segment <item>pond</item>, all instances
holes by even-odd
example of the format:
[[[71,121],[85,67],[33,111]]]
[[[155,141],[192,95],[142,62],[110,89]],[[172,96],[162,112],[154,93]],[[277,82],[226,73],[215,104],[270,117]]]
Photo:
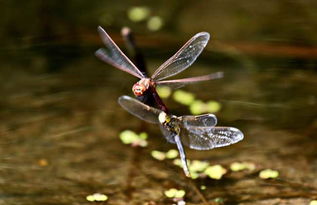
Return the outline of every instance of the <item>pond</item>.
[[[302,3],[289,1],[259,3],[244,1],[239,3],[216,1],[204,4],[188,0],[189,8],[174,1],[167,6],[161,2],[137,5],[123,3],[71,1],[63,5],[33,1],[23,7],[19,4],[12,2],[6,5],[8,9],[3,14],[1,37],[3,44],[0,53],[1,64],[0,75],[0,120],[0,204],[154,204],[176,204],[165,192],[173,188],[185,191],[184,201],[188,204],[308,204],[317,198],[317,143],[316,139],[317,123],[317,76],[316,67],[317,51],[313,25],[315,23],[313,2]],[[221,107],[215,111],[219,126],[229,126],[238,128],[245,134],[242,142],[225,147],[202,152],[186,148],[187,159],[206,162],[212,167],[218,166],[225,170],[219,179],[202,175],[196,179],[186,178],[182,169],[174,164],[173,159],[157,160],[152,156],[154,151],[166,152],[177,147],[167,142],[156,125],[148,124],[129,114],[117,102],[118,97],[125,95],[134,96],[130,88],[138,79],[96,59],[94,52],[103,45],[96,30],[100,23],[124,51],[125,47],[120,35],[120,28],[128,24],[135,33],[137,43],[143,54],[150,73],[177,51],[192,35],[203,30],[210,32],[212,39],[194,64],[175,78],[191,77],[220,71],[225,74],[223,78],[190,85],[177,89],[194,94],[194,98],[203,102],[212,101]],[[135,147],[122,143],[119,134],[126,130],[138,133],[147,132],[146,147]],[[163,99],[172,113],[178,115],[191,115],[190,107],[177,102],[173,96],[176,90],[172,90],[171,96]],[[150,12],[139,22],[134,22],[127,13],[136,7]],[[98,193],[108,195],[108,201],[90,202],[88,196]],[[163,22],[162,26],[153,32],[148,25],[151,17],[161,17],[156,22]],[[263,179],[263,170],[277,171],[278,175]],[[248,164],[242,171],[234,170],[233,165],[241,166]],[[197,12],[201,13],[201,21],[197,22]],[[17,21],[22,21],[21,27],[17,26]]]

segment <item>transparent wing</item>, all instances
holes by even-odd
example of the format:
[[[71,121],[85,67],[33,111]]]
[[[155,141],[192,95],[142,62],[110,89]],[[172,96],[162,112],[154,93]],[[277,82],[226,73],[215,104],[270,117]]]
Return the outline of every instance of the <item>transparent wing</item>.
[[[141,119],[150,123],[159,123],[158,118],[158,116],[162,111],[158,109],[154,108],[144,104],[141,102],[131,97],[127,96],[122,96],[118,98],[118,102],[121,106],[122,107],[131,114]]]
[[[168,142],[171,143],[175,144],[175,138],[174,140],[175,136],[175,133],[173,133],[169,131],[161,124],[160,125],[160,129],[163,135]]]
[[[211,114],[202,114],[204,115],[199,115],[195,116],[191,115],[187,115],[179,117],[180,118],[180,122],[182,122],[182,127],[187,128],[185,129],[190,129],[194,127],[199,128],[199,127],[203,128],[206,127],[210,128],[215,126],[217,123],[217,119],[215,115]]]
[[[200,54],[206,45],[210,37],[209,33],[205,32],[200,32],[194,36],[187,42],[186,42],[180,50],[170,58],[157,69],[152,76],[152,79],[157,80],[161,80],[177,74],[181,72],[190,66],[196,59]]]
[[[219,147],[227,146],[236,143],[240,141],[244,138],[244,136],[242,132],[236,128],[230,127],[202,127],[188,126],[188,127],[181,129],[181,134],[180,132],[181,139],[184,145],[185,145],[192,149],[199,150],[207,150]]]
[[[172,87],[170,88],[176,89],[184,86],[188,84],[196,83],[197,82],[206,81],[214,79],[218,79],[223,77],[223,72],[216,72],[218,73],[214,73],[207,75],[195,77],[181,79],[171,80],[157,81],[156,84],[158,85],[162,85]]]
[[[106,49],[101,48],[96,51],[95,54],[99,59],[105,62],[110,64],[115,67],[132,75],[139,78],[144,78],[144,76],[141,72],[128,58],[120,49],[114,42],[102,27],[98,26],[98,31],[102,40],[106,47]]]

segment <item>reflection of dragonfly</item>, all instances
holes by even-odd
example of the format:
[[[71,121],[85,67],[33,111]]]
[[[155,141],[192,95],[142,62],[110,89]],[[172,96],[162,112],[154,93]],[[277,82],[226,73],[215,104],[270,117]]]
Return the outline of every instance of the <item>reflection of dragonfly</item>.
[[[206,32],[201,32],[192,37],[189,41],[185,43],[181,49],[164,63],[155,71],[151,77],[147,77],[146,74],[141,72],[132,62],[119,48],[105,31],[102,27],[98,26],[98,31],[100,35],[102,40],[106,47],[106,49],[102,48],[96,51],[96,56],[103,61],[112,65],[117,68],[126,72],[140,79],[137,83],[135,83],[132,89],[135,96],[143,96],[146,91],[150,90],[154,95],[156,85],[165,85],[170,86],[176,88],[180,87],[186,84],[213,79],[220,78],[222,77],[223,73],[219,72],[207,75],[195,77],[181,79],[171,80],[162,80],[175,75],[183,71],[191,65],[194,64],[193,63],[200,54],[206,45],[209,39],[209,34]]]
[[[128,96],[121,96],[118,100],[119,104],[126,110],[137,117],[150,123],[155,123],[160,124],[161,131],[168,142],[176,144],[180,154],[181,159],[186,176],[190,176],[185,154],[182,143],[192,149],[199,150],[207,150],[232,144],[237,142],[243,139],[243,133],[236,128],[230,127],[215,127],[217,120],[216,116],[212,114],[205,114],[196,116],[188,115],[178,117],[173,115],[168,115],[164,112],[158,109],[148,106],[137,100]]]

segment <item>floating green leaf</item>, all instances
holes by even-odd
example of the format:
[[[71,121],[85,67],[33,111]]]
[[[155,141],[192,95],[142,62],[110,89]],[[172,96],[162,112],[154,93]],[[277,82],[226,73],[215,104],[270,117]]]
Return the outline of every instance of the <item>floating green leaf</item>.
[[[145,140],[149,137],[148,136],[147,133],[143,132],[142,131],[139,135],[139,138]]]
[[[180,190],[173,188],[170,189],[165,191],[164,193],[166,197],[171,198],[182,198],[184,197],[186,193],[185,190]]]
[[[150,13],[150,9],[147,7],[133,7],[128,10],[128,16],[131,21],[138,22],[144,20],[148,17]]]
[[[209,101],[207,102],[207,106],[206,108],[207,112],[213,113],[218,112],[221,108],[221,104],[219,102],[215,101]]]
[[[276,178],[279,176],[279,172],[275,170],[269,169],[264,169],[266,170],[262,170],[259,174],[259,177],[263,179]]]
[[[235,162],[230,165],[230,169],[235,172],[244,170],[248,170],[253,171],[255,169],[255,165],[253,163],[245,162]]]
[[[173,164],[177,166],[182,168],[182,163],[180,159],[174,159],[173,162]]]
[[[156,89],[158,93],[161,98],[167,98],[171,95],[172,91],[170,87],[166,86],[160,86],[156,88]]]
[[[189,168],[191,172],[203,172],[209,165],[209,163],[207,162],[202,161],[198,160],[194,160],[190,162]]]
[[[201,185],[200,188],[202,190],[206,190],[207,187],[205,185]]]
[[[96,201],[97,202],[107,201],[108,200],[108,196],[104,194],[96,193],[94,193],[94,194],[86,196],[86,200],[92,202]]]
[[[193,103],[195,99],[194,93],[193,95],[192,93],[181,90],[176,90],[178,91],[175,91],[173,95],[173,99],[177,102],[185,105],[189,105]]]
[[[155,150],[154,149],[151,153],[151,156],[156,159],[161,161],[165,159],[166,158],[166,154],[163,152]]]
[[[185,190],[178,190],[175,195],[175,198],[183,198],[184,197],[186,193]]]
[[[213,200],[213,201],[219,204],[222,204],[224,201],[224,199],[220,197],[218,197]]]
[[[313,200],[311,201],[310,201],[309,205],[317,205],[317,200]]]
[[[205,109],[204,108],[205,104],[201,101],[200,100],[196,100],[190,105],[190,109],[189,107],[191,113],[195,115],[201,114],[204,113]]]
[[[134,132],[130,130],[125,130],[120,133],[119,137],[124,144],[130,144],[134,146],[139,146],[143,147],[147,146],[147,142],[146,140],[148,136],[147,137],[147,133],[143,132],[139,134],[139,135]]]
[[[138,139],[138,135],[134,132],[130,130],[124,130],[126,131],[122,131],[119,136],[121,140],[124,144],[130,144]]]
[[[176,159],[174,158],[178,157],[178,151],[174,149],[170,149],[170,150],[166,152],[166,158],[171,159]]]
[[[204,172],[207,176],[213,179],[217,179],[217,180],[221,179],[223,175],[228,171],[220,165],[215,165],[207,167],[205,171]]]
[[[221,104],[215,101],[209,101],[206,103],[205,103],[200,100],[196,100],[190,105],[190,109],[191,113],[195,115],[205,113],[213,113],[218,112],[221,108]]]
[[[154,31],[160,30],[163,25],[163,21],[161,17],[157,16],[154,16],[150,18],[147,22],[147,26],[149,30]]]

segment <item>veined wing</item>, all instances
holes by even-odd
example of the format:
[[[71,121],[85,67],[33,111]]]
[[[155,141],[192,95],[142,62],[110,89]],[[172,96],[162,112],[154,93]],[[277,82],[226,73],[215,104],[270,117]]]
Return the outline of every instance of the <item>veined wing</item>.
[[[121,106],[122,107],[131,114],[141,119],[150,123],[159,123],[158,116],[162,111],[158,109],[154,108],[144,104],[141,102],[131,97],[127,96],[122,96],[118,98],[118,102]]]
[[[182,124],[181,126],[187,129],[198,128],[203,128],[207,127],[210,128],[214,127],[217,123],[217,119],[215,115],[211,114],[204,114],[200,115],[195,115],[197,116],[191,115],[187,115],[179,117]]]
[[[115,67],[132,75],[141,79],[145,77],[142,73],[129,59],[120,49],[114,42],[102,27],[98,26],[98,31],[102,40],[106,47],[106,49],[101,48],[96,51],[95,54],[99,59],[114,66]]]
[[[192,149],[199,150],[207,150],[219,147],[228,146],[228,145],[236,143],[240,141],[244,138],[244,136],[242,132],[236,128],[230,127],[202,127],[188,126],[188,127],[181,129],[181,134],[180,132],[181,139],[184,144],[185,145]]]
[[[184,86],[188,84],[196,83],[197,82],[206,81],[214,79],[218,79],[223,77],[223,72],[218,72],[214,73],[207,75],[195,77],[181,79],[169,80],[157,81],[156,84],[159,85],[163,85],[168,86],[174,89],[176,89]]]
[[[158,68],[154,73],[151,78],[155,80],[161,80],[177,74],[181,72],[190,66],[196,59],[200,54],[207,44],[208,41],[210,37],[209,33],[205,32],[201,32],[199,33],[198,33],[194,36],[180,48],[178,52],[176,53]]]
[[[160,125],[160,129],[165,139],[170,143],[175,144],[175,133],[173,133],[169,131],[161,124]]]

